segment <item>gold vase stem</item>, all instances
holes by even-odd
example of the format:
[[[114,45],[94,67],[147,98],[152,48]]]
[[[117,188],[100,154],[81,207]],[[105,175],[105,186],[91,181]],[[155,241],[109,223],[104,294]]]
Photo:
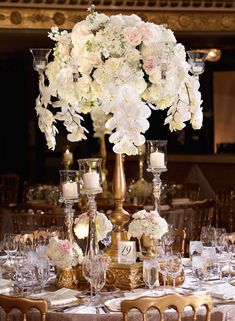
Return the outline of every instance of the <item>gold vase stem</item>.
[[[115,227],[112,233],[112,240],[111,247],[107,248],[106,253],[110,256],[113,261],[117,261],[118,257],[118,242],[122,240],[123,241],[128,240],[127,233],[124,228],[124,224],[129,221],[129,214],[123,209],[123,205],[126,191],[126,182],[125,178],[123,162],[123,158],[122,154],[115,154],[115,162],[113,178],[113,193],[115,205],[115,208],[110,217],[112,222]]]
[[[100,153],[102,160],[102,182],[103,192],[106,192],[108,190],[107,179],[108,172],[106,167],[107,155],[107,151],[105,141],[105,137],[104,135],[100,137]]]

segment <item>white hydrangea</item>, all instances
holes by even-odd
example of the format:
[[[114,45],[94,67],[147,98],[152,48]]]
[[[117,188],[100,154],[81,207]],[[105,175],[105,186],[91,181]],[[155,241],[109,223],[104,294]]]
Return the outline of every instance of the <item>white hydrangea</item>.
[[[83,259],[83,253],[80,247],[75,242],[72,244],[67,240],[62,240],[57,237],[53,237],[49,240],[49,244],[47,246],[46,250],[46,254],[51,261],[56,267],[61,268],[70,268],[82,263]]]
[[[109,232],[111,232],[113,227],[112,224],[104,214],[100,212],[97,212],[96,221],[96,232],[97,242],[101,241],[106,237]],[[87,213],[82,213],[84,214],[79,215],[79,217],[75,219],[74,233],[78,239],[83,239],[88,236],[89,226],[89,218]]]
[[[86,138],[86,130],[82,123],[81,113],[90,113],[94,122],[95,136],[99,137],[112,130],[110,140],[114,145],[113,150],[117,153],[136,154],[138,146],[144,143],[145,139],[143,135],[149,127],[148,118],[151,114],[151,110],[161,110],[168,109],[165,124],[169,124],[170,131],[179,130],[185,127],[186,122],[190,122],[194,129],[199,129],[202,125],[203,118],[198,80],[194,77],[189,75],[189,65],[186,60],[186,53],[182,44],[178,44],[172,31],[166,27],[143,21],[136,15],[125,16],[120,14],[111,16],[96,13],[92,7],[86,19],[75,24],[71,32],[64,31],[60,32],[57,27],[52,27],[49,37],[56,42],[54,49],[54,60],[47,64],[45,72],[47,82],[41,74],[40,81],[40,93],[36,107],[39,118],[40,129],[45,133],[49,148],[54,149],[56,132],[55,121],[62,121],[68,132],[67,140],[76,141]],[[50,114],[41,110],[49,110],[50,105],[56,109],[52,109]]]
[[[132,215],[132,220],[129,225],[128,232],[132,237],[141,238],[142,234],[150,237],[156,240],[161,239],[161,238],[168,230],[168,225],[165,219],[161,217],[157,211],[152,211],[148,212],[145,210],[141,210]]]

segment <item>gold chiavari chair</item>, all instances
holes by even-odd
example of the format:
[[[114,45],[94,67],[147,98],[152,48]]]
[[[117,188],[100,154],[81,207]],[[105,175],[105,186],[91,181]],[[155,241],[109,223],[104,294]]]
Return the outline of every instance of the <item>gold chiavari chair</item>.
[[[169,294],[159,297],[142,297],[132,300],[125,300],[121,302],[121,312],[123,313],[123,317],[124,321],[128,321],[128,315],[129,311],[133,309],[137,309],[143,316],[143,321],[147,321],[147,314],[148,310],[153,308],[157,309],[160,315],[160,320],[163,321],[166,310],[170,307],[176,310],[178,315],[177,321],[182,321],[182,314],[187,306],[191,306],[193,310],[193,320],[196,321],[197,319],[197,311],[201,306],[205,306],[206,310],[205,321],[210,321],[212,306],[212,298],[208,296],[190,295],[186,295],[184,296],[176,294]]]
[[[181,256],[184,257],[185,255],[186,236],[186,231],[184,229],[180,229],[174,228],[173,232],[174,236],[174,242],[172,246],[172,248],[173,252],[177,252],[181,253]]]
[[[20,297],[15,297],[3,295],[0,295],[0,307],[5,311],[6,315],[6,321],[10,320],[8,316],[10,312],[14,309],[16,309],[20,310],[23,315],[23,321],[26,321],[26,315],[29,310],[34,308],[38,310],[40,313],[40,319],[41,321],[45,321],[46,319],[45,317],[48,310],[48,305],[46,301],[44,300],[38,300]]]
[[[216,207],[215,226],[218,227],[225,227],[228,233],[229,232],[233,232],[235,227],[234,225],[235,205],[235,193],[234,189],[227,189],[229,190],[217,191],[216,196]]]

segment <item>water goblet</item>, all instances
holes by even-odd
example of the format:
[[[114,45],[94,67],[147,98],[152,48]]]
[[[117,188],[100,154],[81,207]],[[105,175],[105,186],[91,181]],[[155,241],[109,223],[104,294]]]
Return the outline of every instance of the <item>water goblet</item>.
[[[176,284],[175,286],[176,281],[176,277],[181,273],[182,269],[182,262],[181,255],[180,253],[176,253],[174,254],[169,256],[167,262],[167,268],[168,274],[172,277],[173,283],[173,292],[175,292]]]
[[[144,282],[148,287],[151,292],[152,292],[154,288],[159,282],[158,274],[158,270],[157,263],[155,259],[147,259],[143,261],[143,278]]]
[[[8,260],[11,262],[18,249],[18,245],[17,234],[11,233],[5,233],[4,236],[4,249],[8,257]]]
[[[192,256],[192,271],[194,275],[198,281],[198,286],[199,290],[202,290],[202,282],[207,276],[208,271],[207,268],[207,261],[206,257],[202,256],[201,256],[195,255],[197,256]]]
[[[163,275],[163,292],[165,295],[166,291],[166,279],[168,271],[168,267],[167,263],[168,259],[168,256],[164,255],[163,255],[156,257],[157,267],[158,271]]]

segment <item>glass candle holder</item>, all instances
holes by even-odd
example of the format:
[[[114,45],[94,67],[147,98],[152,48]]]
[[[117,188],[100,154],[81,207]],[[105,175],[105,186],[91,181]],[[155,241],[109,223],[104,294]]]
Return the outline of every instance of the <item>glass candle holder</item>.
[[[147,140],[147,162],[148,166],[147,171],[152,172],[153,174],[153,188],[154,206],[154,210],[160,213],[160,204],[161,188],[162,184],[160,176],[162,172],[168,171],[167,170],[167,141],[165,140]]]
[[[33,66],[36,71],[40,73],[44,72],[47,64],[49,55],[51,51],[51,49],[45,48],[30,48],[30,52],[32,53],[33,57]]]
[[[89,158],[85,159],[80,159],[78,160],[80,176],[81,178],[81,193],[86,194],[94,194],[101,193],[102,191],[102,186],[101,165],[102,159],[100,158]]]
[[[99,250],[96,233],[96,225],[97,207],[95,199],[96,195],[97,194],[102,192],[102,187],[101,166],[102,158],[89,158],[87,159],[79,159],[78,161],[81,180],[81,193],[86,195],[88,199],[88,207],[89,225],[89,229],[87,241],[86,251],[86,255],[98,255]]]
[[[78,202],[79,194],[79,171],[73,170],[60,170],[60,199],[59,201],[65,204],[65,222],[67,230],[67,239],[72,243],[74,242],[73,231],[74,211],[73,207],[74,203]]]
[[[208,52],[206,52],[195,50],[190,50],[192,51],[187,51],[187,53],[190,59],[189,64],[190,62],[191,68],[190,70],[193,75],[197,77],[204,72],[205,68],[205,60],[208,54]]]

